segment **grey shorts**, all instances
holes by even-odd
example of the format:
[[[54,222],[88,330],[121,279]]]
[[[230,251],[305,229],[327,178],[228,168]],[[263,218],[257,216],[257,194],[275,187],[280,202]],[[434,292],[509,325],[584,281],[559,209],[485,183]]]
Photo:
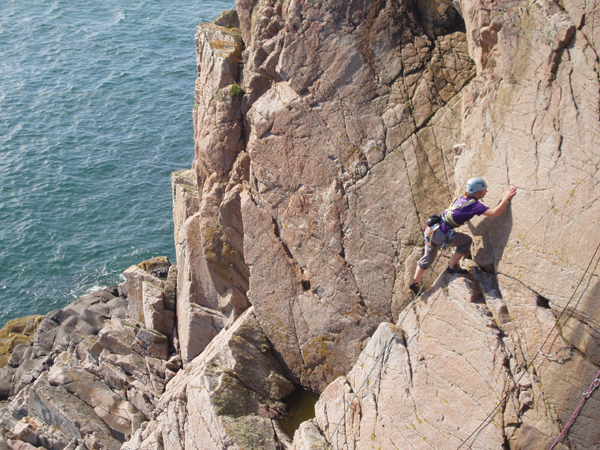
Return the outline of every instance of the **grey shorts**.
[[[434,232],[430,243],[425,244],[425,251],[423,257],[416,263],[423,269],[428,269],[433,262],[441,245],[444,244],[446,237],[446,233],[439,229]],[[468,254],[472,243],[472,238],[464,233],[455,232],[455,236],[450,242],[450,244],[456,247],[456,252],[463,255]]]

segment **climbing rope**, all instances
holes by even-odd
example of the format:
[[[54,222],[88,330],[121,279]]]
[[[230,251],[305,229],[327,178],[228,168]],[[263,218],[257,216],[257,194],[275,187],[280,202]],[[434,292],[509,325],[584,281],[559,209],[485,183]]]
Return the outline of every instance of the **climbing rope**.
[[[456,450],[461,449],[471,437],[472,437],[481,429],[487,425],[488,420],[494,416],[499,408],[508,401],[509,396],[518,385],[521,380],[529,370],[529,369],[533,364],[539,353],[545,356],[541,350],[550,338],[552,333],[550,332],[531,361],[526,366],[522,374],[508,391],[500,402],[496,406],[486,417],[482,422],[461,444]],[[569,300],[564,307],[556,320],[556,324],[558,324],[563,315],[574,298],[585,277],[589,271],[592,264],[600,248],[600,243],[599,243],[586,269]],[[583,296],[587,290],[587,286],[582,293],[581,296]],[[592,384],[595,385],[596,381]]]
[[[595,390],[600,386],[600,370],[595,379],[590,386],[587,392],[583,394],[583,397],[581,401],[571,417],[557,438],[552,445],[549,450],[553,450],[560,440],[568,430],[579,413],[585,403],[590,397]]]
[[[445,243],[441,246],[441,250],[422,285],[412,301],[405,309],[405,313],[401,321],[396,324],[396,329],[392,336],[386,344],[374,364],[350,402],[344,401],[347,405],[344,410],[344,412],[331,435],[327,440],[325,448],[326,449],[332,446],[332,441],[338,430],[348,411],[354,402],[358,395],[369,379],[372,373],[381,359],[382,359],[389,346],[394,340],[403,322],[407,316],[411,308],[419,296],[423,288],[426,284],[434,269],[443,254],[449,243],[450,239],[447,237]]]

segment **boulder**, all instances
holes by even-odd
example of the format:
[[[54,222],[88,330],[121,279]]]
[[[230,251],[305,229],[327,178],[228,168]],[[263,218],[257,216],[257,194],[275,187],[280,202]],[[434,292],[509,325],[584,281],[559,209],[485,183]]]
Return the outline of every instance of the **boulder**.
[[[26,351],[32,347],[28,344],[24,343],[23,344],[19,344],[15,346],[11,355],[7,362],[8,365],[14,368],[18,367],[23,361],[23,359]]]
[[[63,450],[71,444],[69,440],[58,428],[49,426],[39,419],[32,417],[25,417],[17,421],[4,413],[2,420],[5,427],[4,431],[7,439],[12,441],[13,449],[20,445],[29,445],[35,448],[41,448],[49,450]]]
[[[136,338],[133,344],[132,349],[142,355],[165,360],[168,359],[168,341],[166,336],[152,329],[140,329],[136,335]]]
[[[143,303],[143,282],[149,282],[157,286],[164,287],[165,280],[157,277],[151,273],[153,265],[141,263],[142,266],[147,268],[151,271],[148,272],[138,265],[131,266],[123,274],[126,281],[119,285],[119,291],[128,301],[128,310],[127,315],[135,321],[144,322]],[[163,274],[165,269],[162,268],[157,274]]]
[[[40,419],[45,423],[59,429],[72,440],[82,440],[90,448],[120,449],[121,444],[113,435],[108,427],[94,412],[91,406],[70,393],[63,386],[52,386],[39,379],[32,387],[29,393],[28,406],[29,414]]]
[[[94,412],[110,429],[113,435],[122,443],[129,438],[145,417],[132,405],[128,402],[123,400],[102,380],[72,361],[69,354],[63,354],[49,372],[48,380],[51,385],[62,386],[71,394],[93,407]]]
[[[73,311],[77,315],[81,315],[83,311],[89,308],[94,305],[102,304],[106,303],[111,300],[116,296],[111,291],[103,290],[99,290],[80,298],[68,305],[62,310],[65,312]]]
[[[148,329],[152,329],[167,336],[173,335],[174,320],[175,315],[173,310],[166,310],[165,301],[166,294],[165,290],[149,282],[144,282],[142,289],[143,294],[142,303],[145,326]]]
[[[280,417],[286,408],[281,401],[295,388],[286,378],[280,364],[274,355],[250,308],[228,330],[222,330],[202,354],[190,363],[172,379],[157,405],[153,420],[139,429],[122,449],[151,449],[160,444],[164,450],[190,448],[201,441],[203,449],[221,449],[224,445],[233,449],[251,448],[272,449],[281,448],[282,443],[274,430],[273,420]]]
[[[13,381],[13,377],[16,369],[10,366],[6,366],[0,369],[0,400],[7,400],[11,391],[11,386]]]
[[[238,15],[236,9],[233,9],[222,12],[213,22],[213,24],[227,28],[239,28],[240,26]]]
[[[168,273],[171,266],[170,262],[166,256],[159,256],[142,262],[138,264],[140,268],[151,275],[160,279],[167,279]]]

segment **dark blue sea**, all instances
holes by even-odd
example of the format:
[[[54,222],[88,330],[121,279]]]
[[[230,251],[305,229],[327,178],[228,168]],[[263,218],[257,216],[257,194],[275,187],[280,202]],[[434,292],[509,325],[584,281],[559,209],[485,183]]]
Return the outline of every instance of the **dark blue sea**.
[[[43,314],[96,289],[121,282],[121,274],[128,266],[162,254],[175,263],[170,172],[190,167],[194,152],[192,114],[196,73],[194,32],[198,22],[211,21],[221,12],[234,6],[234,0],[139,1],[105,0],[86,2],[74,0],[2,0],[0,6],[0,326],[12,318],[33,314]]]

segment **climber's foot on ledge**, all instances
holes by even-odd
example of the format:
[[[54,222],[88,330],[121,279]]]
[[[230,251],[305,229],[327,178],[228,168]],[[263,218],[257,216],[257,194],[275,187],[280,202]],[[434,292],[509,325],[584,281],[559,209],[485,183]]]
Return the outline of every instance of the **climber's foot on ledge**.
[[[456,274],[465,275],[469,275],[470,273],[468,270],[464,269],[463,269],[459,266],[457,265],[453,268],[447,267],[446,272],[450,274]]]
[[[421,288],[421,285],[418,283],[414,281],[413,282],[409,287],[410,290],[416,295],[418,295]]]

